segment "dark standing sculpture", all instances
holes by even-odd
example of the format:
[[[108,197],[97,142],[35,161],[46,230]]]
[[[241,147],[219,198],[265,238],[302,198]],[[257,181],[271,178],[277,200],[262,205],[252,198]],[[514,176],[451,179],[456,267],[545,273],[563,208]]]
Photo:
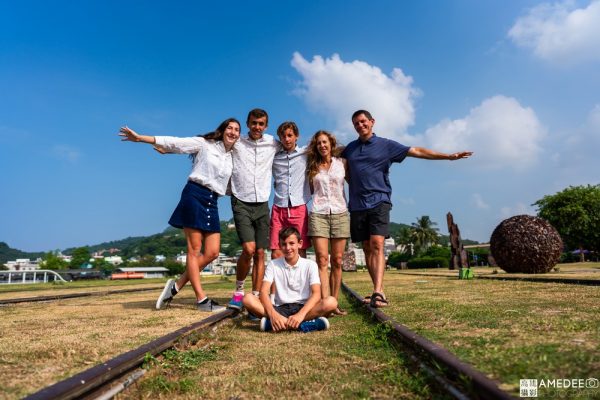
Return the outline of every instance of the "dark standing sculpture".
[[[469,268],[467,254],[463,247],[460,237],[460,232],[457,225],[454,223],[452,214],[449,211],[447,214],[447,223],[449,231],[450,236],[451,250],[451,255],[452,253],[449,269],[454,270],[461,268]]]
[[[563,242],[555,228],[542,218],[526,215],[518,215],[504,220],[497,226],[492,234],[490,242],[490,250],[498,266],[508,273],[545,273],[551,270],[558,262],[563,248]]]

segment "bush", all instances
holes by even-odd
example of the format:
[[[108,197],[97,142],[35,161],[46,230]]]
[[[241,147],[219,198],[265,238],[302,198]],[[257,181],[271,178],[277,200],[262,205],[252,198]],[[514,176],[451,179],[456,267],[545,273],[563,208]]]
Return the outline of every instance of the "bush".
[[[397,268],[401,268],[401,263],[409,261],[412,256],[411,255],[407,253],[391,252],[388,257],[386,261],[386,264],[393,267]]]
[[[408,261],[407,265],[409,269],[426,268],[449,268],[449,259],[441,257],[431,257],[425,256],[417,258]]]

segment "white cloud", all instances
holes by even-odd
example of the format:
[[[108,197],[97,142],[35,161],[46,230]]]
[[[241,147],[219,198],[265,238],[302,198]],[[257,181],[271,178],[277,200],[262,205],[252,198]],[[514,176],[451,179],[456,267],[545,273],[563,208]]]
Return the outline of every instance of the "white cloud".
[[[500,216],[502,220],[518,215],[536,215],[536,213],[532,206],[528,206],[522,203],[517,203],[513,206],[505,206],[500,209]]]
[[[51,152],[53,156],[61,160],[64,160],[71,163],[75,163],[80,159],[81,155],[80,151],[75,148],[65,145],[56,145],[52,147]]]
[[[576,8],[575,3],[571,1],[553,4],[545,3],[530,9],[527,14],[519,18],[508,32],[508,36],[519,46],[532,49],[534,54],[543,59],[561,64],[600,60],[600,0],[594,0],[586,8]]]
[[[462,119],[450,120],[444,120],[427,130],[424,135],[429,147],[440,151],[451,152],[466,150],[474,151],[472,162],[480,166],[495,168],[506,167],[521,169],[531,165],[535,162],[541,150],[540,142],[545,137],[545,130],[532,109],[521,106],[516,99],[498,95],[485,100],[478,106],[470,110],[469,114]]]
[[[473,204],[479,209],[489,209],[490,206],[483,200],[482,196],[478,193],[474,193],[472,196],[472,204]]]
[[[333,120],[335,133],[344,140],[355,139],[356,135],[351,122],[351,114],[358,109],[365,109],[371,112],[376,121],[375,133],[404,142],[410,137],[406,134],[407,128],[414,124],[415,111],[413,101],[420,91],[413,87],[412,77],[405,75],[401,69],[395,67],[389,76],[379,68],[362,61],[344,62],[337,54],[325,59],[318,55],[313,57],[312,61],[307,61],[300,53],[295,52],[290,63],[303,78],[295,92],[310,108]]]

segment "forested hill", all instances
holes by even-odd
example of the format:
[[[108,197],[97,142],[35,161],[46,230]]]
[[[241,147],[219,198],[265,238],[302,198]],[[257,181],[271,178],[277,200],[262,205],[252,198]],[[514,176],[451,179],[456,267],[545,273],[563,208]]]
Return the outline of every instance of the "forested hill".
[[[0,266],[8,261],[13,261],[17,259],[23,258],[36,259],[43,256],[44,252],[26,252],[16,249],[10,248],[6,242],[0,242]]]

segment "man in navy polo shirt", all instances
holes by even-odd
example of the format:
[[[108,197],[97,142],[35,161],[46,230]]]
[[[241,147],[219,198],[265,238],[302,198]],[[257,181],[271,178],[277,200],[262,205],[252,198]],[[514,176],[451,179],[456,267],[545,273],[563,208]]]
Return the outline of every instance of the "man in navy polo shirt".
[[[384,246],[384,239],[389,236],[389,218],[391,206],[391,187],[389,179],[389,169],[392,163],[396,162],[401,163],[407,156],[431,160],[456,160],[469,157],[472,153],[468,151],[449,154],[442,153],[420,147],[407,147],[395,141],[376,136],[373,132],[375,121],[370,113],[365,110],[358,110],[352,116],[352,122],[356,131],[359,135],[358,139],[348,144],[341,156],[347,160],[347,173],[349,184],[349,206],[351,217],[351,238],[353,242],[362,242],[366,258],[367,266],[374,287],[372,295],[365,298],[372,307],[382,307],[388,304],[383,291],[383,279],[385,267]]]

